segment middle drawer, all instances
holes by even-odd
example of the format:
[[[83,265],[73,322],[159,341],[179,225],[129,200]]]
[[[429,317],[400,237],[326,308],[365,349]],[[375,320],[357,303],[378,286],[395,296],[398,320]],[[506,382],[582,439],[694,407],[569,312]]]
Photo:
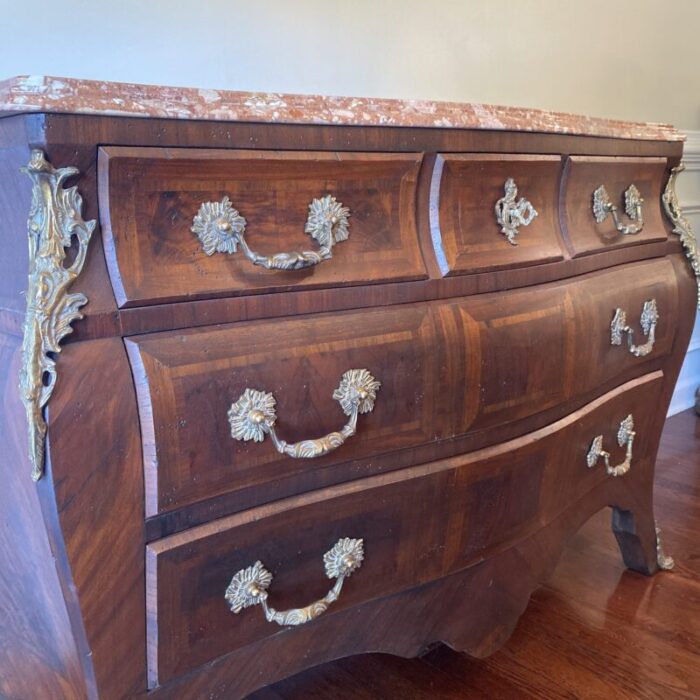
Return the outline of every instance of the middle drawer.
[[[674,267],[665,259],[640,263],[531,289],[358,311],[262,321],[139,336],[126,341],[136,380],[142,426],[148,517],[231,492],[248,492],[247,502],[260,502],[386,469],[404,466],[468,449],[459,439],[531,416],[595,392],[647,360],[666,356],[672,347],[678,305]],[[377,457],[409,449],[393,466],[377,465]],[[378,389],[366,375],[346,375],[349,370],[367,370],[381,385]],[[616,338],[611,328],[625,314]],[[323,453],[315,459],[304,458],[315,451]],[[353,415],[353,401],[363,407]]]

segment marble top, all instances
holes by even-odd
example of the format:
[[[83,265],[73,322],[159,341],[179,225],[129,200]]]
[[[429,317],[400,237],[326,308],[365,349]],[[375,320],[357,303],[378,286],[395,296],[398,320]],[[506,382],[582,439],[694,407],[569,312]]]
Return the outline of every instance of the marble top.
[[[524,131],[680,142],[685,136],[668,124],[641,123],[590,117],[542,110],[481,104],[429,101],[244,92],[146,85],[42,76],[20,76],[0,82],[0,115],[27,112],[42,112],[247,122],[449,128]]]

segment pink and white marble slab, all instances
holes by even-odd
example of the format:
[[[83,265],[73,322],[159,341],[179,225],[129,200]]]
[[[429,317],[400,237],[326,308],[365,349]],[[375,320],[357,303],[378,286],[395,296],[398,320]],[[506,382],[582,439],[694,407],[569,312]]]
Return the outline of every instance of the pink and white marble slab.
[[[410,100],[261,93],[159,86],[40,76],[20,76],[0,82],[0,115],[27,112],[41,112],[248,122],[445,128],[524,131],[650,140],[675,141],[683,140],[685,136],[668,124],[640,123],[580,116],[567,113],[481,104]]]

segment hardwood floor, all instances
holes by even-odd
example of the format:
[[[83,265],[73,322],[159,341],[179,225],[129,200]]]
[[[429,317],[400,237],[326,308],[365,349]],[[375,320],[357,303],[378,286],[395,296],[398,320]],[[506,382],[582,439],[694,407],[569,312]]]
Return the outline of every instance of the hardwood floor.
[[[253,694],[249,700],[418,700],[483,698],[511,700],[570,698],[601,699],[700,698],[700,419],[690,410],[667,420],[657,463],[656,510],[666,552],[676,559],[676,570],[649,578],[625,570],[610,526],[610,512],[606,510],[593,517],[572,540],[549,583],[534,594],[513,635],[502,650],[485,660],[474,660],[440,645],[422,658],[409,660],[377,654],[353,657],[326,664]]]

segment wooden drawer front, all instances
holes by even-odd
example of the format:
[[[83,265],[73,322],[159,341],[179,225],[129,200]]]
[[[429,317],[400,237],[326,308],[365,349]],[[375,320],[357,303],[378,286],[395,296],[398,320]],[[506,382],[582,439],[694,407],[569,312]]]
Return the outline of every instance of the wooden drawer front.
[[[567,243],[574,257],[610,248],[666,240],[667,230],[661,208],[661,195],[666,183],[667,160],[663,158],[634,158],[571,156],[566,161],[562,190],[562,228]],[[640,232],[632,235],[624,235],[617,230],[613,217],[609,215],[603,222],[597,223],[593,211],[594,192],[603,184],[611,202],[616,206],[621,225],[631,225],[636,223],[625,214],[625,191],[632,185],[636,186],[643,199],[643,226]]]
[[[176,509],[212,497],[237,492],[238,508],[362,475],[375,470],[397,468],[390,458],[401,450],[404,467],[469,449],[458,439],[537,414],[592,392],[647,359],[664,357],[672,347],[678,304],[673,267],[669,260],[656,260],[537,288],[427,303],[137,336],[126,341],[136,379],[143,435],[148,516]],[[331,395],[346,370],[366,368],[381,384],[373,411],[358,417],[356,434],[336,450],[315,459],[297,459],[278,453],[269,436],[262,443],[237,441],[231,438],[227,411],[247,387],[273,393],[276,400],[276,432],[289,443],[337,432],[348,419]],[[640,340],[639,315],[645,300],[655,298],[659,312],[654,349],[645,359],[633,356],[626,347],[610,345],[610,324],[617,306],[625,310]]]
[[[224,654],[274,634],[294,635],[294,631],[266,621],[260,606],[251,606],[234,615],[229,610],[224,595],[234,574],[258,561],[273,575],[267,604],[278,610],[301,607],[323,597],[333,584],[324,576],[323,555],[340,537],[361,538],[364,542],[364,562],[346,581],[338,600],[330,606],[325,615],[441,577],[461,569],[534,532],[595,485],[610,478],[601,464],[587,468],[586,457],[593,436],[601,434],[614,462],[624,459],[624,450],[615,445],[615,427],[630,411],[634,413],[636,437],[630,474],[619,478],[636,478],[633,472],[646,473],[652,464],[655,437],[650,432],[664,376],[659,372],[626,384],[590,406],[546,428],[503,445],[467,455],[322,490],[222,519],[150,544],[147,550],[149,673],[151,686],[162,683]],[[371,621],[357,618],[357,626],[371,625]]]
[[[145,450],[147,513],[151,515],[228,491],[258,486],[343,462],[431,441],[435,420],[431,415],[438,403],[435,359],[431,356],[438,343],[430,305],[408,305],[404,307],[266,322],[258,322],[134,338],[126,342],[138,378]],[[319,437],[340,429],[348,419],[332,396],[346,370],[366,368],[382,383],[373,412],[358,416],[358,434],[333,453],[314,459],[295,459],[276,452],[269,436],[262,443],[236,441],[231,436],[227,413],[231,404],[249,388],[273,393],[276,400],[276,432],[290,442]]]
[[[423,156],[419,154],[379,154],[311,152],[272,152],[114,147],[104,147],[99,152],[99,189],[101,220],[109,271],[120,307],[266,291],[418,279],[426,276],[417,240],[414,211],[417,173]],[[241,246],[235,253],[219,252],[207,255],[191,226],[203,202],[220,202],[224,196],[246,221],[245,239],[252,250],[265,255],[293,251],[319,250],[319,243],[304,232],[311,201],[331,194],[350,211],[348,238],[332,247],[332,258],[302,270],[270,270],[254,265],[245,257]]]
[[[543,262],[561,260],[563,256],[562,246],[558,233],[557,206],[561,160],[558,156],[528,156],[496,154],[444,154],[437,157],[433,172],[430,197],[430,223],[432,240],[441,271],[445,276],[523,266]],[[538,215],[531,223],[519,227],[514,243],[510,243],[502,232],[495,211],[495,205],[505,194],[505,184],[509,177],[513,179],[518,189],[517,200],[523,197],[533,205]]]

